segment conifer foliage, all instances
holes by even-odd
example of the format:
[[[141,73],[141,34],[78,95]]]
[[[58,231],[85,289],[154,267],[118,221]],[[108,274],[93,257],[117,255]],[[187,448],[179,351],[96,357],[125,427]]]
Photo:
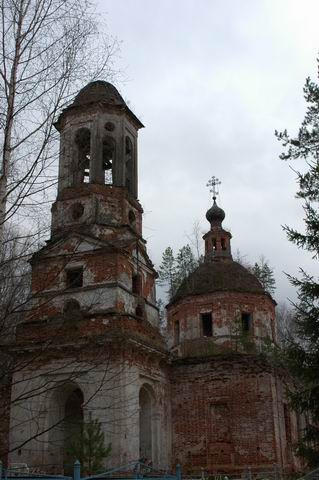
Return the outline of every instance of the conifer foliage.
[[[289,337],[286,342],[284,356],[289,369],[296,381],[295,389],[290,392],[291,403],[299,413],[303,413],[308,420],[303,430],[302,440],[298,448],[299,454],[303,456],[311,467],[319,466],[319,277],[308,274],[301,268],[299,277],[290,276],[290,281],[298,289],[298,300],[295,306],[295,323],[297,335],[293,338]],[[319,213],[318,209],[319,195],[319,85],[308,78],[305,83],[304,94],[307,105],[305,117],[301,125],[297,138],[290,137],[286,130],[282,132],[276,132],[277,139],[285,146],[285,152],[279,157],[284,160],[302,160],[301,171],[297,172],[299,188],[296,197],[303,201],[305,227],[302,233],[289,226],[284,227],[289,240],[299,247],[312,253],[314,262],[318,263],[319,249]]]
[[[274,294],[276,287],[276,283],[273,270],[270,266],[268,262],[265,257],[261,256],[260,261],[255,263],[252,267],[248,268],[258,279],[262,285],[266,292],[270,293],[272,295]]]
[[[80,461],[82,469],[85,473],[89,475],[101,472],[103,468],[103,460],[111,453],[111,443],[106,448],[105,443],[104,434],[101,428],[100,422],[96,419],[92,420],[92,416],[90,413],[89,422],[82,424],[81,433],[71,440],[68,450],[68,454],[70,458],[72,457],[73,461],[77,459]]]
[[[197,260],[189,244],[187,244],[180,249],[175,257],[171,247],[167,247],[162,256],[162,262],[159,268],[159,284],[168,288],[167,293],[169,300],[171,300],[184,279],[195,270],[201,260],[202,259]]]

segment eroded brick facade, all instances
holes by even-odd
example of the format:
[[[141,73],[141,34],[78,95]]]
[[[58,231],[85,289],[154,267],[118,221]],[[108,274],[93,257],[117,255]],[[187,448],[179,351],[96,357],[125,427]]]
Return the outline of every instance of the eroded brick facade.
[[[105,462],[107,466],[121,465],[142,457],[152,460],[155,467],[170,468],[178,461],[185,472],[211,471],[238,472],[249,466],[260,471],[275,464],[288,471],[298,467],[291,448],[297,436],[296,419],[285,404],[282,379],[271,367],[263,351],[264,342],[276,342],[275,303],[253,276],[231,258],[229,233],[222,229],[223,211],[214,204],[207,214],[212,228],[205,236],[206,260],[182,285],[168,307],[168,334],[166,339],[160,334],[155,292],[156,273],[147,253],[142,234],[142,208],[137,198],[137,132],[143,126],[129,109],[114,87],[106,82],[94,82],[81,91],[72,105],[63,112],[56,125],[61,135],[61,145],[58,196],[52,208],[52,228],[50,241],[32,258],[32,308],[17,328],[14,350],[18,365],[12,384],[10,426],[10,462],[27,462],[30,466],[47,465],[58,471],[68,460],[66,449],[73,414],[84,423],[92,416],[99,420],[107,442],[112,443],[112,452]]]

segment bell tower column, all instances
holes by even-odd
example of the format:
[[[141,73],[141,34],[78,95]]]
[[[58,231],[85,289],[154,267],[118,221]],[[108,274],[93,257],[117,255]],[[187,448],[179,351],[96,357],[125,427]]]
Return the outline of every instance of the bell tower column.
[[[92,125],[92,132],[91,155],[91,164],[90,179],[90,183],[104,184],[104,175],[102,157],[102,143],[101,136],[99,128],[99,123],[97,119],[95,119]]]

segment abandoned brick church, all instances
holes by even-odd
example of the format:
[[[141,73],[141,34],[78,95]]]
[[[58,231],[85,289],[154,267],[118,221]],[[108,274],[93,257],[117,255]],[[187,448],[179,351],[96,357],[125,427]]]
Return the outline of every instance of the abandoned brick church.
[[[275,302],[252,274],[231,258],[231,234],[221,226],[226,213],[214,201],[206,216],[210,226],[205,236],[205,260],[183,283],[167,307],[167,339],[160,332],[155,287],[156,272],[148,255],[142,231],[142,207],[138,200],[138,164],[137,145],[138,131],[143,125],[126,104],[114,86],[104,81],[96,81],[83,88],[70,106],[63,111],[56,123],[60,138],[58,194],[52,209],[51,237],[45,246],[32,256],[32,307],[17,328],[15,350],[19,366],[12,381],[9,438],[11,463],[24,461],[29,465],[61,465],[68,460],[66,445],[68,434],[90,418],[97,418],[112,449],[105,466],[123,465],[142,457],[152,460],[154,466],[167,469],[180,462],[183,471],[238,472],[249,466],[254,471],[271,469],[274,464],[285,471],[293,471],[300,467],[292,449],[298,435],[298,420],[285,403],[283,380],[262,352],[265,341],[276,342]]]

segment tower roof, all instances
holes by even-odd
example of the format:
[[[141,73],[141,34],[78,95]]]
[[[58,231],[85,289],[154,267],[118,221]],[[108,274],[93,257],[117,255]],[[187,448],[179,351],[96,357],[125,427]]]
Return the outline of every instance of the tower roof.
[[[111,105],[126,106],[126,104],[124,100],[118,91],[115,86],[108,82],[100,80],[91,82],[79,91],[72,105],[73,106],[77,106],[86,105],[90,103],[101,102]]]
[[[222,223],[225,217],[225,212],[217,205],[216,200],[215,187],[218,180],[212,176],[212,180],[208,183],[213,185],[213,204],[206,214],[206,218],[210,222],[211,228],[203,237],[205,241],[205,255],[204,260],[181,284],[171,302],[172,304],[182,298],[195,295],[203,295],[218,292],[234,292],[252,294],[266,294],[262,285],[255,275],[251,273],[248,269],[232,259],[230,242],[231,238],[231,234],[222,228]]]
[[[218,259],[208,260],[206,259],[199,267],[184,280],[175,295],[172,301],[176,301],[181,298],[193,295],[197,295],[225,291],[230,292],[253,293],[264,294],[265,292],[261,284],[257,278],[244,267],[231,259],[220,261]]]
[[[142,123],[127,105],[123,98],[114,85],[106,81],[100,80],[96,80],[88,84],[79,91],[74,100],[69,106],[64,109],[54,124],[58,131],[62,130],[63,120],[68,113],[85,109],[92,105],[97,104],[105,106],[106,109],[113,109],[121,112],[125,112],[135,124],[137,129],[145,127]]]

